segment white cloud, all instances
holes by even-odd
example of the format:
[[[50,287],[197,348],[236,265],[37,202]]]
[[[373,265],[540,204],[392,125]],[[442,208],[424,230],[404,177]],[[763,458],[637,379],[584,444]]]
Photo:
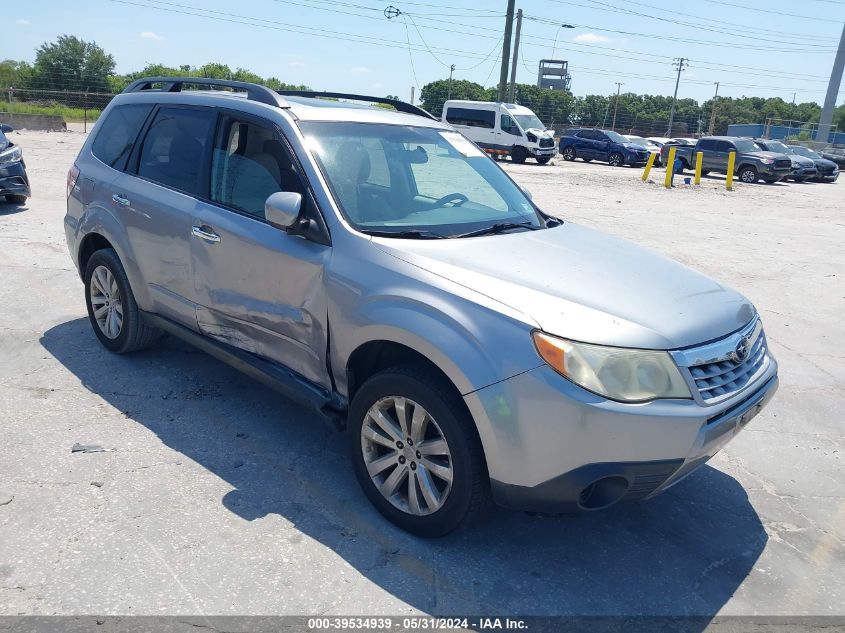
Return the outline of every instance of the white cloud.
[[[140,33],[140,37],[144,39],[158,40],[162,40],[165,38],[151,31],[145,31]]]
[[[293,61],[288,64],[292,68],[302,68],[306,67],[306,63],[299,61]]]
[[[30,25],[30,24],[29,20],[23,19],[17,19],[16,22],[16,24],[24,26]]]
[[[598,43],[609,42],[610,38],[605,36],[590,32],[580,34],[574,37],[572,41],[579,43]]]
[[[355,67],[350,68],[349,73],[354,74],[363,74],[368,73],[370,72],[369,68],[362,66],[355,66]]]

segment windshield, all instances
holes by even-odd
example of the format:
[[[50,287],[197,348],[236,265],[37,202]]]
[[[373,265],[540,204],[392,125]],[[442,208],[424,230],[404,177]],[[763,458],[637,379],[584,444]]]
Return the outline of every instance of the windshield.
[[[602,130],[603,133],[608,136],[610,140],[616,143],[629,143],[630,141],[625,137],[620,134],[615,132],[611,130]]]
[[[792,151],[794,153],[808,158],[815,159],[821,159],[822,157],[814,151],[802,146],[788,146]]]
[[[532,114],[529,115],[525,114],[513,114],[512,117],[516,120],[523,130],[531,129],[533,128],[541,130],[546,130],[546,126],[542,123],[536,115]]]
[[[782,143],[775,141],[766,141],[770,151],[772,151],[787,154],[793,154],[792,150]]]
[[[636,136],[627,136],[630,142],[644,147],[648,147],[654,145],[652,142],[642,137]]]
[[[545,227],[546,223],[522,190],[490,159],[477,147],[457,132],[434,128],[341,122],[301,122],[301,127],[312,153],[319,164],[346,219],[359,231],[387,233],[423,232],[428,236],[449,237],[488,228],[501,223],[524,223],[533,227]]]
[[[737,151],[745,153],[752,152],[756,152],[761,150],[752,140],[748,139],[736,139],[734,142]]]

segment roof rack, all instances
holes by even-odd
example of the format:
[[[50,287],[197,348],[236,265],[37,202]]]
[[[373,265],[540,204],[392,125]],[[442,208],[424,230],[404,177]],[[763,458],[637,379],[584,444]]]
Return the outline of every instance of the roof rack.
[[[399,100],[387,98],[382,98],[365,95],[320,91],[278,90],[277,94],[284,96],[293,96],[309,98],[321,98],[348,99],[376,103],[387,104],[393,106],[397,111],[437,120],[433,115],[423,109],[408,103]]]
[[[133,82],[123,90],[123,93],[129,93],[153,90],[161,92],[181,92],[184,84],[214,87],[236,88],[245,91],[249,100],[279,107],[289,107],[288,103],[275,92],[268,87],[253,83],[239,81],[196,77],[162,77],[144,77]],[[153,88],[153,84],[163,84],[160,89]]]

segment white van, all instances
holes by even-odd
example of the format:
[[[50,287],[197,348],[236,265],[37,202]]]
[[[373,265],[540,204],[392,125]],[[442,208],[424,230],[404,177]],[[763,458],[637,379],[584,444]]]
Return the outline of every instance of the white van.
[[[488,153],[501,156],[510,155],[514,162],[522,163],[529,157],[533,157],[541,164],[545,164],[557,153],[552,131],[548,131],[532,110],[518,104],[459,100],[450,100],[445,102],[441,120],[450,124]]]

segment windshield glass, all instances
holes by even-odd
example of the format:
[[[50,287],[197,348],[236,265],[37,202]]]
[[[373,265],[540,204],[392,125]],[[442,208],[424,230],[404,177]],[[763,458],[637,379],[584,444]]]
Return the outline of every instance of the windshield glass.
[[[738,152],[756,152],[761,150],[752,140],[748,139],[736,139],[734,143]]]
[[[808,148],[801,146],[789,146],[793,153],[809,158],[814,159],[821,159],[821,156],[812,150]]]
[[[627,136],[630,142],[641,146],[648,147],[654,144],[642,137],[636,136]]]
[[[610,140],[616,143],[629,143],[628,139],[620,134],[615,132],[611,130],[602,130],[603,133],[608,136]]]
[[[514,114],[512,116],[519,124],[523,130],[535,128],[535,129],[544,130],[546,129],[545,125],[540,121],[538,117],[532,114],[528,115],[524,114]]]
[[[782,143],[775,141],[768,141],[767,144],[769,148],[769,151],[779,152],[780,153],[789,154],[793,153],[792,150]]]
[[[519,187],[483,152],[457,132],[434,128],[341,122],[301,122],[301,127],[312,153],[319,164],[346,219],[358,230],[396,233],[408,231],[419,231],[447,237],[491,227],[501,223],[526,223],[534,227],[546,227],[544,219]]]

